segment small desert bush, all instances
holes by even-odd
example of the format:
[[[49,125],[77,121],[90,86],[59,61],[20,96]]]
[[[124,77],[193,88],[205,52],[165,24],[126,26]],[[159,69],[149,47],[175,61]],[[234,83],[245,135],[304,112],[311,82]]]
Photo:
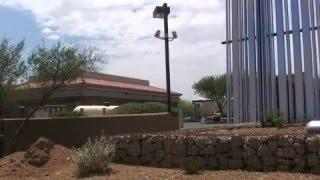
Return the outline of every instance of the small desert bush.
[[[267,115],[266,120],[263,124],[264,127],[275,127],[279,128],[283,127],[283,116],[284,116],[282,112],[278,111],[276,113]]]
[[[149,113],[153,113],[166,112],[167,110],[166,105],[162,103],[156,102],[147,102],[145,103],[128,103],[120,106],[110,111],[109,114],[134,114]]]
[[[52,115],[52,117],[79,117],[83,116],[83,112],[69,111],[60,111],[62,112],[57,112]]]
[[[93,140],[89,138],[87,142],[81,147],[77,149],[76,148],[74,159],[74,161],[77,167],[77,174],[80,176],[85,176],[89,174],[90,173],[106,173],[108,169],[108,166],[114,156],[116,148],[116,144],[114,140],[105,136],[100,136],[102,137],[98,137]]]
[[[189,156],[191,157],[187,157],[183,159],[182,166],[185,171],[186,171],[186,173],[190,174],[194,174],[198,173],[203,169],[205,161],[204,163],[204,160],[200,157],[195,157]]]

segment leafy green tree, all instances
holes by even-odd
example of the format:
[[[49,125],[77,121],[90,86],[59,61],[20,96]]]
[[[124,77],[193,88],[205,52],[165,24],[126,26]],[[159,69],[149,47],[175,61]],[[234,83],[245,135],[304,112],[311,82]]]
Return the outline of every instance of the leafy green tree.
[[[225,107],[226,97],[226,88],[227,90],[226,83],[226,75],[224,74],[222,75],[212,76],[208,76],[204,77],[200,80],[198,82],[194,83],[192,87],[195,91],[196,94],[198,94],[203,97],[215,101],[222,115],[225,115],[225,110],[224,112]]]
[[[24,41],[21,41],[15,44],[14,43],[10,43],[8,39],[2,39],[0,42],[0,96],[1,130],[2,135],[4,131],[4,115],[5,111],[11,110],[10,106],[13,104],[12,99],[12,93],[14,86],[18,84],[23,78],[26,72],[26,68],[24,60],[22,58],[22,54],[24,46]]]
[[[193,107],[192,102],[187,100],[181,99],[180,99],[178,103],[178,105],[181,110],[183,114],[183,115],[188,116],[192,116],[193,114]]]
[[[19,126],[16,131],[14,146],[16,144],[21,135],[26,124],[39,108],[44,105],[48,98],[54,94],[58,90],[64,88],[78,78],[82,76],[85,71],[94,71],[96,68],[96,63],[101,61],[101,57],[99,53],[93,48],[89,48],[82,50],[76,47],[72,46],[64,46],[60,44],[62,43],[58,43],[50,48],[45,47],[44,45],[38,46],[34,49],[32,53],[28,59],[29,68],[32,75],[29,81],[26,85],[30,88],[36,89],[38,90],[34,93],[38,95],[34,97],[35,101],[31,111],[27,114],[26,118]]]

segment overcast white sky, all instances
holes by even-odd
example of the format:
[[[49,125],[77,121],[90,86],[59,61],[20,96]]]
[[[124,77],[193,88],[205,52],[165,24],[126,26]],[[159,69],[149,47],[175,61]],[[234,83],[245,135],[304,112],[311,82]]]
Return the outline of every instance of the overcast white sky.
[[[151,0],[0,0],[0,24],[1,28],[0,33],[0,38],[6,37],[11,39],[24,38],[32,43],[27,43],[30,47],[40,40],[50,43],[58,40],[83,46],[96,46],[104,53],[107,63],[101,66],[102,72],[139,78],[148,79],[152,85],[165,88],[164,42],[153,37],[154,32],[158,29],[163,30],[163,20],[151,18],[153,10],[156,5],[161,5],[165,1]],[[169,24],[169,31],[176,30],[179,38],[170,44],[171,81],[172,90],[181,92],[184,98],[192,100],[198,98],[194,93],[191,87],[194,82],[207,75],[220,74],[226,72],[225,49],[221,43],[225,38],[225,0],[166,0],[171,9]]]

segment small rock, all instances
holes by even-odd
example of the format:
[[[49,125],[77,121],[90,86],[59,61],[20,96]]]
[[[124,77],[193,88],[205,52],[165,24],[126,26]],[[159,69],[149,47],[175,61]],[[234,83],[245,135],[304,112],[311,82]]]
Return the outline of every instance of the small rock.
[[[283,136],[279,137],[279,139],[278,143],[280,147],[287,147],[291,145],[292,143],[293,145],[294,139],[294,138],[290,136],[284,135],[286,136]]]
[[[49,161],[50,157],[50,152],[53,147],[54,143],[50,140],[42,137],[40,137],[35,143],[31,145],[29,149],[25,152],[24,156],[24,160],[30,164],[39,167],[45,164]]]
[[[319,137],[315,136],[311,137],[308,137],[306,140],[307,148],[309,151],[310,152],[317,152],[320,148],[320,142]]]

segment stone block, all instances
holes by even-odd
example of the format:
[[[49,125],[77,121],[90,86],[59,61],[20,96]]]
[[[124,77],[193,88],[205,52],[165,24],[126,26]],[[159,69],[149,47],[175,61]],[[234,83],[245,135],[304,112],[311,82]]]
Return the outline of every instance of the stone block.
[[[312,154],[307,154],[307,165],[310,167],[314,167],[319,165],[319,159],[316,153],[310,153]]]
[[[299,155],[295,157],[294,162],[296,167],[300,167],[304,168],[306,165],[306,159],[305,155]]]
[[[277,159],[273,156],[266,156],[262,157],[262,162],[264,166],[275,166],[277,163]]]
[[[306,150],[306,147],[304,143],[294,143],[293,146],[296,152],[296,153],[300,154],[304,154]]]
[[[234,147],[242,147],[244,143],[243,137],[238,135],[234,136],[232,136],[231,139],[231,146]]]
[[[318,136],[311,136],[313,137],[309,137],[306,139],[306,143],[308,151],[313,153],[318,152],[318,151],[320,148],[320,141]]]
[[[282,158],[291,158],[291,159],[295,158],[296,154],[296,153],[293,147],[285,147],[281,148],[278,148],[275,154],[277,156],[275,157]]]
[[[276,141],[269,141],[268,144],[270,153],[272,154],[276,153],[275,152],[278,148],[278,142]]]
[[[192,144],[193,145],[189,145],[187,149],[187,154],[190,155],[194,155],[192,156],[196,155],[199,155],[199,150],[197,146]]]
[[[205,147],[200,150],[200,155],[215,155],[217,150],[215,146],[216,145],[209,144],[209,145]]]
[[[246,137],[245,140],[245,144],[250,147],[254,148],[256,150],[258,149],[260,145],[266,141],[266,138],[264,137]]]
[[[229,164],[228,157],[226,155],[220,154],[216,157],[218,157],[218,165],[219,163],[218,168],[221,169],[227,169],[229,168]]]
[[[248,170],[259,171],[262,169],[262,163],[260,159],[256,156],[251,156],[246,159],[247,168]]]
[[[216,169],[218,166],[218,160],[217,156],[209,156],[208,158],[207,165],[209,169]]]
[[[284,136],[280,136],[278,141],[278,145],[281,147],[287,147],[292,145],[295,139],[291,136],[286,135]]]
[[[244,167],[244,163],[242,159],[229,159],[229,165],[228,165],[230,169],[243,169]]]
[[[140,143],[139,141],[132,141],[134,142],[130,142],[127,147],[127,153],[132,156],[136,156],[140,155],[141,152]]]
[[[294,165],[294,161],[289,159],[286,159],[280,158],[278,159],[277,160],[278,164],[280,165],[284,165],[290,167],[292,167]]]
[[[264,156],[271,156],[272,154],[269,148],[269,144],[261,144],[258,149],[257,152],[258,156],[261,156],[259,157]]]
[[[229,137],[225,137],[227,138],[219,138],[216,146],[217,152],[221,153],[226,152],[228,152],[230,150],[231,146],[231,138]]]
[[[235,159],[243,159],[244,155],[244,150],[242,148],[236,147],[234,148],[232,148],[230,152],[230,156]]]
[[[257,155],[257,154],[256,150],[246,145],[245,145],[244,149],[244,153],[245,157],[248,157]]]

